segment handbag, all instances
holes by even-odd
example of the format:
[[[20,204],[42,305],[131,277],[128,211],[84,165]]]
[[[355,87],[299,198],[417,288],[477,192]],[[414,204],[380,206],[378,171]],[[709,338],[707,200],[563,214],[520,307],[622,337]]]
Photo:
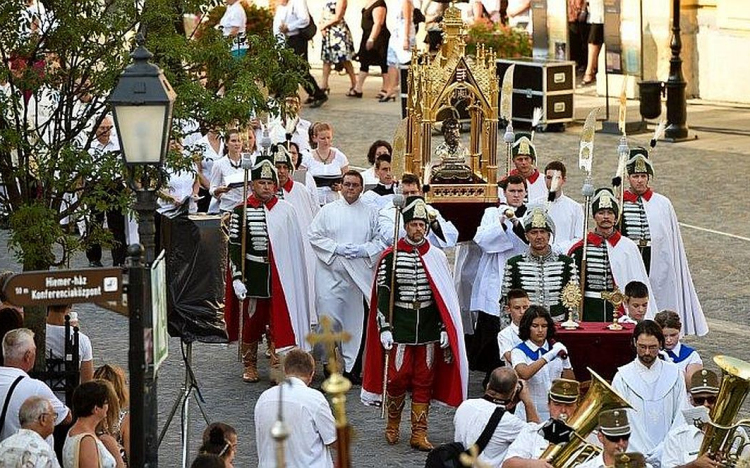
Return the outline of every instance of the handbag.
[[[92,437],[96,441],[97,439],[95,435],[90,433],[85,433],[82,437],[78,438],[75,444],[73,451],[74,460],[73,461],[73,467],[80,467],[80,447],[82,440],[86,437]],[[97,466],[101,468],[101,458],[97,453]],[[99,444],[97,444],[97,451],[100,450]]]
[[[460,461],[460,455],[464,453],[469,454],[469,450],[460,442],[451,442],[439,446],[431,450],[428,454],[424,468],[460,468],[464,466]],[[487,424],[475,444],[478,447],[477,456],[486,448],[492,435],[495,431],[505,411],[503,407],[498,407],[494,411]]]
[[[311,41],[317,32],[317,28],[311,14],[308,13],[309,19],[308,25],[303,28],[299,32],[299,36],[306,41]]]

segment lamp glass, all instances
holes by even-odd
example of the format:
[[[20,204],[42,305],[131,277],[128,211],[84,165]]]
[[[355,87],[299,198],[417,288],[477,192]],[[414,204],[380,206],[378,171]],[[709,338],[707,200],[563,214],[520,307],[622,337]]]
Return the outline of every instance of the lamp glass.
[[[167,118],[168,106],[163,103],[152,105],[137,105],[119,104],[113,106],[115,121],[123,155],[127,164],[160,164],[163,158],[162,149],[164,145],[165,122]]]

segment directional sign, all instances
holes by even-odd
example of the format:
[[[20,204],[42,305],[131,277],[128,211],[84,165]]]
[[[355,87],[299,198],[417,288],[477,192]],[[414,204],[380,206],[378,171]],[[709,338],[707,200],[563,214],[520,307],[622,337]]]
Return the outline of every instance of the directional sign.
[[[90,268],[89,269],[42,271],[25,272],[11,276],[2,287],[9,302],[17,306],[40,306],[62,304],[85,303],[112,301],[122,302],[122,268]]]

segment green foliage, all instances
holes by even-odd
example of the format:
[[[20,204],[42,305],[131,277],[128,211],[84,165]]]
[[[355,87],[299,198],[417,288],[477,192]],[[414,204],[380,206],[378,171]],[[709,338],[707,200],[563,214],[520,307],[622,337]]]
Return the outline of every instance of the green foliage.
[[[267,96],[292,94],[297,91],[305,63],[270,35],[270,12],[256,7],[247,8],[251,30],[263,34],[249,37],[250,51],[242,60],[231,57],[229,43],[216,29],[204,28],[199,39],[185,37],[182,14],[200,12],[205,0],[149,0],[144,11],[136,11],[135,3],[106,0],[43,0],[48,13],[40,22],[32,20],[26,9],[26,0],[3,0],[0,4],[0,82],[4,89],[0,93],[0,179],[8,192],[0,195],[0,202],[11,214],[11,243],[15,254],[24,265],[41,269],[60,263],[71,254],[86,247],[85,242],[72,242],[58,225],[61,219],[72,215],[72,225],[93,210],[102,211],[114,207],[126,209],[133,203],[127,191],[119,190],[127,176],[120,156],[116,154],[90,154],[95,131],[107,110],[106,99],[122,71],[130,62],[129,51],[133,49],[136,29],[146,30],[146,44],[177,93],[175,108],[175,129],[180,128],[178,119],[197,121],[202,130],[246,123],[252,113],[279,112],[278,107]],[[106,234],[93,231],[86,242],[108,240]],[[170,165],[186,165],[186,158],[175,155],[167,159]]]
[[[494,25],[488,22],[478,21],[469,27],[468,32],[468,37],[466,43],[466,53],[472,55],[476,54],[477,45],[482,43],[485,47],[494,49],[498,58],[511,58],[528,57],[532,55],[532,48],[531,39],[526,31],[502,25]]]

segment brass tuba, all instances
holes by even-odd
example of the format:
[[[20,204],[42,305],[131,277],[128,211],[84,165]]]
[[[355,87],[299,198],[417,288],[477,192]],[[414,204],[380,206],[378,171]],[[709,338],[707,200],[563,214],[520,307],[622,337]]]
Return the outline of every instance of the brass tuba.
[[[589,368],[592,378],[590,387],[574,414],[565,423],[575,432],[568,443],[559,445],[551,444],[539,458],[544,459],[556,468],[566,468],[574,465],[582,454],[596,455],[600,449],[589,444],[585,440],[598,424],[598,416],[601,411],[619,408],[632,408],[630,404],[622,397],[602,378]]]
[[[727,466],[733,466],[732,462],[738,460],[750,443],[745,436],[737,429],[741,427],[750,428],[750,419],[745,419],[732,424],[750,390],[750,363],[727,356],[720,355],[714,357],[714,361],[722,370],[722,379],[716,403],[710,413],[711,421],[707,425],[698,457],[708,453],[713,458],[721,461]]]

